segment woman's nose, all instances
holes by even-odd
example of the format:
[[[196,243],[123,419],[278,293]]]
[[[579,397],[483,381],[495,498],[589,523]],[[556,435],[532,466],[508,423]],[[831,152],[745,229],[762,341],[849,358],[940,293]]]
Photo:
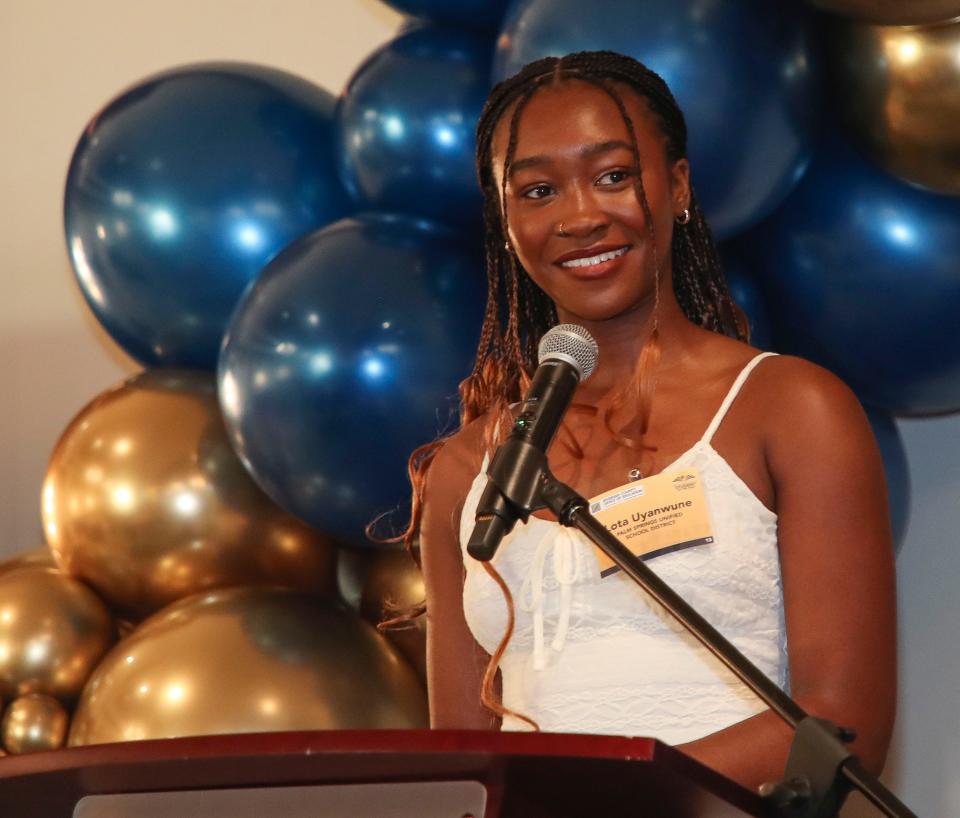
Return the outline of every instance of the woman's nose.
[[[598,204],[589,193],[578,193],[571,197],[569,202],[570,206],[564,209],[555,225],[555,233],[561,237],[576,237],[580,238],[589,237],[600,231],[604,230],[609,226],[610,220],[607,214]]]

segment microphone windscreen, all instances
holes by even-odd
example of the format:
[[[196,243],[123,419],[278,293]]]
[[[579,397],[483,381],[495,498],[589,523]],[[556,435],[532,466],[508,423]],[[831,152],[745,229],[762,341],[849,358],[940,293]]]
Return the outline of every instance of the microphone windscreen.
[[[548,360],[563,360],[575,367],[579,374],[581,382],[589,378],[598,363],[598,347],[596,341],[584,327],[574,324],[558,324],[542,336],[538,348],[538,363],[541,364]]]

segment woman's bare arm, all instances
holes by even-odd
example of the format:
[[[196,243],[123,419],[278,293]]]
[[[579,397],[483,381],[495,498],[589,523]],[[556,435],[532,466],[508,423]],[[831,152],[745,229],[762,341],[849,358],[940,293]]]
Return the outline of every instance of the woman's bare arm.
[[[424,510],[420,534],[420,545],[427,600],[427,669],[431,727],[438,729],[499,729],[499,718],[480,704],[481,681],[490,657],[476,642],[466,623],[463,608],[464,571],[459,540],[459,518],[465,496],[480,467],[478,453],[480,442],[476,429],[471,426],[457,434],[445,443],[429,466],[426,484]]]
[[[766,462],[775,488],[792,695],[807,712],[857,730],[858,738],[852,747],[869,769],[881,770],[892,730],[896,697],[895,582],[888,509],[882,461],[866,417],[851,391],[828,372],[798,359],[782,359],[764,373],[766,420],[758,415],[756,422],[764,428]],[[781,777],[793,733],[770,711],[683,747],[686,752],[749,787]]]

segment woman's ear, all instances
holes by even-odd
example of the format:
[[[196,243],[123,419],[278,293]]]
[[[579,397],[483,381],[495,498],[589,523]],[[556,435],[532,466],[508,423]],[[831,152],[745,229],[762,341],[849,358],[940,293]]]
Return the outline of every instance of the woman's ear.
[[[675,214],[679,214],[690,207],[691,198],[689,173],[690,167],[687,158],[681,158],[674,163],[671,169],[671,191]]]

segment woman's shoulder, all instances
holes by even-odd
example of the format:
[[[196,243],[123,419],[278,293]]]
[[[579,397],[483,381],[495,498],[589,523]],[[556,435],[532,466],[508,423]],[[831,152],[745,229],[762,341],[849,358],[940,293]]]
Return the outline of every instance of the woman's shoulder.
[[[749,388],[745,389],[768,408],[800,402],[808,411],[819,412],[859,406],[859,402],[850,388],[837,376],[828,370],[806,359],[791,355],[770,353],[752,346],[745,342],[714,333],[706,333],[702,336],[704,347],[698,351],[702,360],[708,360],[721,380],[729,380],[755,362],[755,366],[749,376]]]
[[[828,457],[831,461],[842,451],[853,457],[870,456],[875,446],[872,430],[862,405],[850,387],[834,373],[805,359],[789,355],[777,355],[763,361],[751,376],[750,400],[753,415],[765,439],[769,463],[789,464],[810,460],[822,463]]]
[[[435,508],[441,507],[453,510],[460,507],[473,482],[482,470],[484,459],[492,442],[491,428],[495,421],[488,412],[460,426],[460,427],[440,442],[427,470],[424,501]]]
[[[445,473],[471,474],[471,480],[480,470],[490,443],[492,419],[489,413],[485,413],[461,426],[442,441],[430,469],[438,468]]]
[[[752,377],[754,391],[758,393],[769,407],[787,410],[792,407],[802,411],[810,418],[821,418],[851,411],[862,413],[861,405],[851,388],[839,377],[827,369],[803,358],[791,355],[772,355],[757,367]]]

